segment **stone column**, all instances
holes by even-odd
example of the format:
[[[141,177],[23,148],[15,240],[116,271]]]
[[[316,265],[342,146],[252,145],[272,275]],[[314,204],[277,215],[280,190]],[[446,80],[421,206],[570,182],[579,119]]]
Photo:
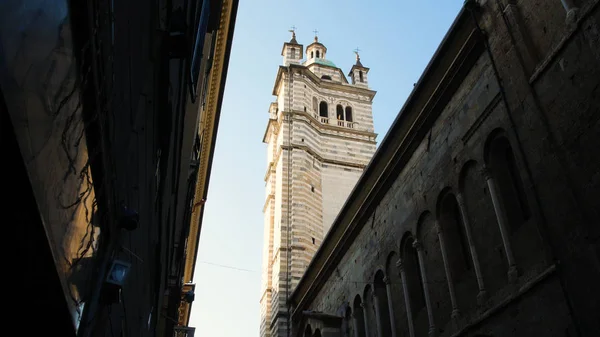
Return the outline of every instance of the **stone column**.
[[[487,293],[485,287],[480,265],[471,230],[466,205],[464,201],[463,195],[457,192],[456,197],[464,227],[465,232],[467,239],[470,251],[475,272],[478,284],[479,292],[477,298],[478,305],[482,306],[487,298]]]
[[[414,328],[414,322],[413,322],[409,291],[407,283],[407,278],[405,274],[405,270],[404,270],[402,261],[401,259],[397,261],[396,265],[400,272],[401,280],[405,302],[407,321],[408,322],[409,334],[410,337],[415,337]]]
[[[415,239],[413,243],[413,247],[417,250],[419,265],[421,273],[422,285],[424,293],[429,324],[429,337],[435,337],[435,327],[432,307],[430,297],[426,272],[424,264],[423,251],[421,243]]]
[[[456,321],[459,315],[459,311],[456,297],[454,285],[448,258],[445,245],[445,242],[441,226],[440,226],[438,221],[436,219],[435,227],[438,237],[444,265],[445,272],[447,277],[447,280],[449,291],[452,307],[452,311],[451,315],[452,319]]]
[[[364,336],[360,336],[359,333],[360,333],[359,326],[359,319],[363,319],[363,317],[357,317],[356,313],[353,309],[352,314],[352,319],[354,331],[354,337],[366,337]]]
[[[573,0],[561,0],[561,2],[564,8],[567,13],[566,18],[566,23],[568,24],[572,24],[576,22],[579,9],[580,8],[576,7]]]
[[[389,316],[391,329],[391,337],[397,337],[397,335],[395,323],[395,316],[393,306],[393,298],[391,284],[390,279],[386,276],[384,279],[385,285],[386,283],[386,288],[388,303]]]
[[[361,304],[362,309],[363,311],[364,327],[364,331],[365,337],[371,337],[368,320],[367,306],[365,305],[366,297]]]
[[[500,230],[503,243],[509,267],[508,274],[508,278],[510,282],[514,282],[518,278],[518,274],[516,264],[512,250],[509,235],[508,222],[506,218],[506,213],[499,198],[495,180],[488,169],[484,168],[482,172],[488,186],[490,194]]]
[[[383,335],[382,315],[385,314],[381,312],[380,306],[380,302],[381,300],[377,294],[377,291],[375,287],[373,289],[373,294],[375,310],[376,328],[377,336],[380,337],[388,337]]]

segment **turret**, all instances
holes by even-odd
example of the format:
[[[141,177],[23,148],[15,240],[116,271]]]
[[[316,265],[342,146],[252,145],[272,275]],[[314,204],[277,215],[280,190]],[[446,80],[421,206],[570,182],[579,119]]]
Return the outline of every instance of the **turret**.
[[[299,44],[296,39],[295,31],[293,29],[289,31],[292,33],[292,37],[290,41],[284,44],[282,49],[283,63],[286,67],[287,66],[292,63],[295,64],[299,64],[303,57],[303,45]]]
[[[327,48],[322,44],[318,41],[318,37],[316,35],[314,38],[314,42],[307,46],[307,51],[306,49],[307,56],[307,60],[306,65],[308,65],[317,61],[318,60],[325,60],[326,56]]]
[[[360,86],[368,87],[368,83],[367,76],[369,68],[363,66],[360,60],[360,55],[359,57],[358,51],[355,51],[356,57],[356,63],[352,67],[348,76],[350,76],[352,84]]]

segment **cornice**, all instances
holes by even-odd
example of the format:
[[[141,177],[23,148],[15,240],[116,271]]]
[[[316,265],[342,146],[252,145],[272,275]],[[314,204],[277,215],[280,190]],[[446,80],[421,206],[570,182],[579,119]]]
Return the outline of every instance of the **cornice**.
[[[186,250],[184,270],[184,282],[192,281],[196,261],[201,224],[211,167],[222,100],[232,41],[233,31],[237,14],[238,0],[222,0],[220,15],[219,26],[216,31],[216,35],[213,57],[213,63],[209,74],[206,104],[204,112],[204,118],[199,127],[204,133],[202,141],[194,197],[190,220],[190,224]]]
[[[313,82],[313,83],[321,88],[326,88],[326,89],[343,91],[359,95],[364,95],[370,98],[370,102],[375,97],[376,91],[370,89],[349,84],[343,84],[322,80],[318,77],[307,67],[302,65],[291,64],[288,66],[279,66],[278,71],[272,92],[273,96],[277,96],[277,89],[283,77],[284,73],[290,69],[299,71]]]

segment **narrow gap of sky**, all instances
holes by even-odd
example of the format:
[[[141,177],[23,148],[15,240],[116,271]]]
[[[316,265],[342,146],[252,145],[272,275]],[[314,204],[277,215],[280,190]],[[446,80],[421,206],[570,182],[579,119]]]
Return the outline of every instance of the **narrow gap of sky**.
[[[327,47],[327,57],[347,74],[355,60],[353,50],[359,47],[362,65],[370,68],[368,85],[377,92],[373,105],[375,131],[381,141],[462,6],[463,0],[380,0],[376,1],[334,0],[281,1],[267,0],[241,0],[239,5],[209,189],[199,246],[198,261],[195,271],[196,294],[189,325],[196,328],[197,336],[230,337],[259,336],[260,306],[259,308],[263,238],[263,207],[265,195],[264,177],[267,165],[267,152],[262,140],[267,123],[269,104],[276,98],[271,95],[278,67],[282,62],[281,50],[284,42],[289,41],[291,34],[287,31],[295,25],[298,42],[306,47],[313,41],[314,29],[318,30],[319,41]]]

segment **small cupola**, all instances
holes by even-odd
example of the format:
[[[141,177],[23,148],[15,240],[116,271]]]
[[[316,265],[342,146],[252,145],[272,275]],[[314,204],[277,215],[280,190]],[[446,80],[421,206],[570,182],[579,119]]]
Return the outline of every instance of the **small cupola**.
[[[369,68],[363,66],[360,60],[360,57],[358,51],[355,51],[356,57],[356,63],[352,67],[348,76],[350,76],[352,84],[362,86],[368,87],[368,83],[367,76]]]
[[[318,37],[315,34],[314,40],[315,41],[308,46],[306,51],[307,55],[307,60],[310,64],[311,63],[318,59],[326,59],[326,56],[327,48],[322,44],[318,41]]]
[[[303,46],[297,42],[296,37],[295,31],[296,30],[292,29],[288,31],[292,33],[292,39],[288,42],[284,43],[282,50],[283,62],[284,65],[287,66],[290,64],[299,64],[303,57]]]

